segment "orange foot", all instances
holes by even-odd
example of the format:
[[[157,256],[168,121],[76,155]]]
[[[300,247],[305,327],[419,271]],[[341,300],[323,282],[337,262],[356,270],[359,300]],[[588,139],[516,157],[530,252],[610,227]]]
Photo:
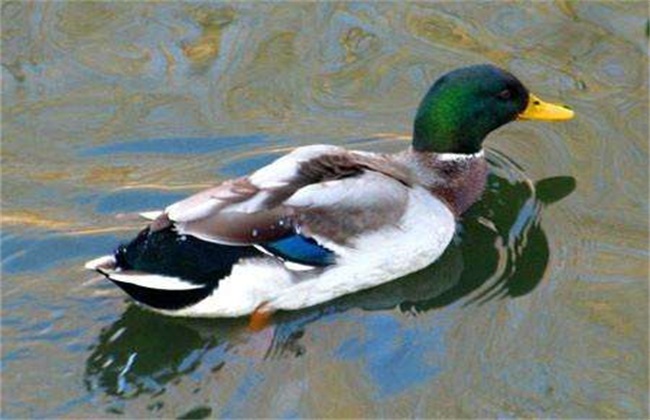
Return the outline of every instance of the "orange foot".
[[[255,332],[263,330],[270,324],[271,318],[274,311],[272,309],[268,308],[266,303],[260,304],[251,315],[248,327],[251,331],[255,331]]]

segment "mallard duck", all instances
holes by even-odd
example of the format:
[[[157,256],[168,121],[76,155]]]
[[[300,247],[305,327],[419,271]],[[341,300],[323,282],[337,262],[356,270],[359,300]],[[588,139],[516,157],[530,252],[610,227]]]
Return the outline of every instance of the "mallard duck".
[[[298,148],[248,176],[227,181],[168,206],[162,211],[142,214],[151,221],[130,243],[119,246],[113,254],[87,262],[86,268],[100,272],[143,306],[168,315],[196,317],[231,317],[304,308],[394,280],[428,266],[439,258],[454,236],[457,218],[480,197],[485,187],[488,168],[482,145],[488,133],[514,120],[570,120],[574,114],[568,107],[547,103],[534,96],[510,73],[491,65],[478,65],[453,70],[439,78],[425,95],[416,113],[411,147],[397,154],[385,154],[354,151],[331,145],[315,145]]]

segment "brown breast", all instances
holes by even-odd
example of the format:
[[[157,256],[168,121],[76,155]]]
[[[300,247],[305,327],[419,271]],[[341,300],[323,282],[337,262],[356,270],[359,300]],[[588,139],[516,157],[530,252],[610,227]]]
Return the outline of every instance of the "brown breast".
[[[460,216],[464,212],[479,199],[485,188],[487,180],[488,168],[487,162],[483,153],[470,156],[458,156],[458,159],[442,158],[439,154],[424,152],[416,152],[411,149],[395,157],[413,170],[415,179],[437,196],[446,201],[456,216]]]
[[[460,216],[473,204],[480,198],[485,188],[487,180],[488,168],[485,158],[481,157],[456,165],[452,162],[442,162],[438,168],[440,176],[446,181],[432,187],[432,192],[443,199],[449,204],[456,216]]]

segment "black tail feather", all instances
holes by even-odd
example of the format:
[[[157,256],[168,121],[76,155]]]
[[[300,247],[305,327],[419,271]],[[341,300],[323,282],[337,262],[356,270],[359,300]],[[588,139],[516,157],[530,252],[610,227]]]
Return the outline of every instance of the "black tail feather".
[[[233,246],[207,242],[188,235],[180,235],[171,227],[162,230],[153,232],[147,228],[143,230],[128,244],[119,246],[114,254],[117,262],[117,266],[125,270],[133,270],[179,278],[195,284],[208,286],[211,290],[217,287],[219,280],[227,276],[231,273],[233,265],[243,258],[264,255],[252,246]]]
[[[212,293],[214,287],[205,287],[186,290],[168,290],[154,289],[115,280],[109,274],[108,278],[132,298],[136,301],[152,308],[162,310],[178,310],[189,306],[198,303]]]

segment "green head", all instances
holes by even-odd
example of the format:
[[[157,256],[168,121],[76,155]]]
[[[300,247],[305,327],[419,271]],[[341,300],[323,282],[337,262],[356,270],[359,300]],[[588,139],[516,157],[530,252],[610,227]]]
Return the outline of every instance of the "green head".
[[[530,119],[559,120],[572,118],[573,112],[565,107],[544,103],[529,93],[522,83],[510,73],[491,65],[477,65],[454,70],[437,80],[423,99],[418,109],[414,124],[413,148],[418,151],[442,153],[458,153],[471,154],[481,150],[484,139],[490,132],[507,123],[516,119]]]

